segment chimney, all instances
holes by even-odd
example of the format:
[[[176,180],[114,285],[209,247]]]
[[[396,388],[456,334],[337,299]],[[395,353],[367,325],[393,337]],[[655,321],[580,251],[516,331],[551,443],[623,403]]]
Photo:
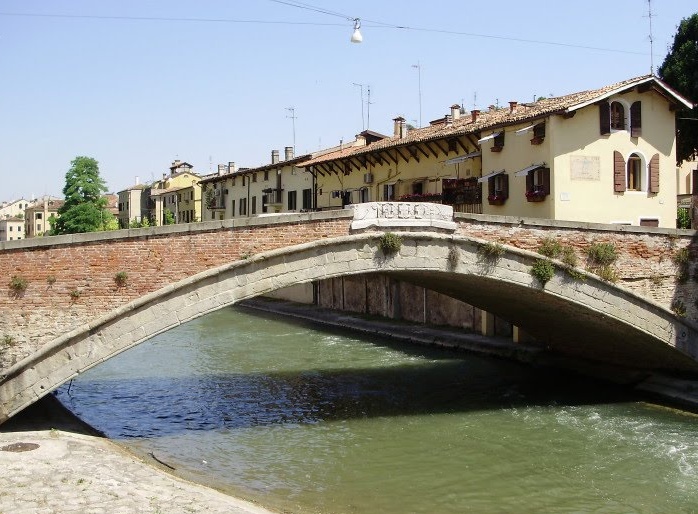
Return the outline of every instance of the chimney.
[[[453,115],[451,114],[446,114],[444,118],[444,122],[446,126],[448,126],[452,125],[453,121]]]
[[[231,161],[229,161],[228,164],[228,172],[231,173],[235,172],[236,171],[236,167],[235,162]]]
[[[165,173],[164,172],[162,176],[163,180],[166,180],[167,178],[167,174]]]
[[[456,104],[454,104],[450,107],[451,113],[451,117],[453,121],[459,120],[461,112],[460,109],[460,105]]]
[[[222,176],[225,172],[226,166],[223,164],[218,164],[218,176]]]
[[[354,145],[355,147],[359,147],[366,146],[366,139],[365,135],[361,134],[356,134],[356,139]]]
[[[394,136],[402,138],[406,135],[405,124],[405,119],[400,116],[393,119],[394,123]]]
[[[137,175],[135,178],[135,185],[139,185],[140,183],[139,178]]]
[[[279,161],[279,151],[277,150],[272,150],[271,155],[271,164],[277,164]]]
[[[284,148],[285,152],[285,159],[286,161],[290,160],[294,158],[294,149],[292,146],[288,146]]]
[[[472,122],[472,123],[476,123],[479,115],[480,114],[480,110],[471,110]]]
[[[510,113],[513,113],[515,110],[517,106],[518,101],[509,101],[510,111]]]

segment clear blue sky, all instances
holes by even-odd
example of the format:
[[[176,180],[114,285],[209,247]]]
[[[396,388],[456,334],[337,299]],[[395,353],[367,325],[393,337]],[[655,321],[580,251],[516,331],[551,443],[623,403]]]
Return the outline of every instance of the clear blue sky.
[[[137,175],[142,183],[161,176],[175,157],[192,163],[200,174],[215,170],[217,163],[232,161],[247,167],[269,163],[271,150],[293,145],[292,121],[286,107],[295,107],[297,155],[352,139],[362,128],[360,83],[371,86],[370,129],[391,135],[393,117],[401,115],[416,125],[419,119],[419,76],[421,71],[422,125],[447,113],[449,105],[464,102],[466,110],[479,107],[591,89],[650,72],[647,0],[610,0],[527,2],[507,0],[496,2],[453,0],[315,0],[295,1],[362,20],[363,44],[351,44],[352,22],[344,18],[264,0],[2,0],[0,10],[0,201],[46,194],[61,195],[65,174],[75,155],[95,157],[111,192],[133,184]],[[696,0],[653,0],[654,68],[662,63],[680,20],[698,11]],[[69,16],[21,16],[17,14]]]

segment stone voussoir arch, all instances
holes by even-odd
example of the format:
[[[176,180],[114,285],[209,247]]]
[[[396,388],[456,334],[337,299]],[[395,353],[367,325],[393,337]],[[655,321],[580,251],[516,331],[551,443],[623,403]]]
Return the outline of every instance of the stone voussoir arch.
[[[643,354],[638,362],[664,360],[664,367],[695,371],[698,367],[698,330],[660,305],[645,300],[633,293],[585,273],[585,281],[572,280],[559,270],[543,288],[530,273],[531,265],[540,255],[503,245],[503,253],[493,258],[485,258],[480,251],[485,242],[471,237],[429,232],[402,232],[402,245],[396,255],[385,256],[380,248],[381,232],[372,231],[273,250],[202,272],[139,298],[61,336],[13,366],[0,379],[0,424],[80,373],[158,334],[203,315],[241,301],[292,285],[356,274],[387,273],[463,300],[499,315],[524,328],[541,340],[573,356],[615,344],[613,339],[621,334],[632,335],[633,349]],[[578,336],[582,325],[588,333],[589,342]],[[622,351],[619,358],[609,351],[610,358],[624,360]],[[567,338],[562,345],[558,338]]]

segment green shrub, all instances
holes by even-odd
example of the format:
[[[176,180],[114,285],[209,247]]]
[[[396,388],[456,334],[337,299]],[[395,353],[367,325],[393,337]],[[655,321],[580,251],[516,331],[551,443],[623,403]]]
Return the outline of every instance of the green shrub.
[[[2,338],[2,345],[6,347],[10,347],[10,346],[14,345],[15,341],[14,337],[8,334],[4,334]]]
[[[50,287],[51,286],[56,283],[56,277],[53,275],[49,275],[46,280]]]
[[[595,272],[600,278],[608,282],[615,283],[618,279],[616,271],[609,265],[605,265],[597,268]]]
[[[121,271],[117,272],[114,278],[115,282],[118,287],[123,287],[127,284],[128,276],[126,272],[124,271]]]
[[[8,285],[11,290],[13,297],[19,297],[23,295],[26,290],[28,286],[28,280],[25,278],[18,275],[14,275],[11,279]]]
[[[539,282],[543,287],[554,276],[555,268],[552,262],[546,259],[537,259],[534,263],[531,269],[531,273]]]
[[[69,294],[72,300],[75,301],[75,300],[79,299],[82,293],[77,289],[72,289]]]
[[[557,258],[561,255],[563,251],[563,247],[558,241],[553,238],[549,237],[542,240],[541,244],[538,249],[538,253],[547,257],[552,258]]]
[[[691,223],[690,210],[686,208],[677,208],[677,228],[682,229],[691,229]]]
[[[677,265],[685,265],[689,262],[690,258],[690,253],[688,248],[685,247],[678,250],[676,250],[672,257],[673,262]]]
[[[577,267],[578,263],[578,258],[573,248],[569,246],[562,247],[562,253],[560,258],[563,263],[567,266],[572,268]]]
[[[402,237],[396,234],[389,232],[382,235],[379,241],[379,246],[382,251],[386,256],[393,255],[399,252],[402,245]]]
[[[587,256],[589,261],[592,266],[609,266],[617,260],[618,255],[615,246],[610,243],[593,243],[587,250]]]
[[[478,246],[478,254],[489,260],[497,260],[504,254],[505,250],[503,246],[498,243],[492,242],[486,242],[488,243],[483,243]]]
[[[685,317],[686,315],[686,308],[684,303],[680,300],[674,300],[671,305],[671,309],[674,313],[677,316],[681,317]]]

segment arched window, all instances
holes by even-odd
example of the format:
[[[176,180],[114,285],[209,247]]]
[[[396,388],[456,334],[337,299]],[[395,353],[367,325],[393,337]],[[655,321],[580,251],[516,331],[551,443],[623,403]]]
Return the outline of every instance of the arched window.
[[[611,103],[611,129],[618,130],[625,130],[625,111],[624,106],[619,102],[615,101]]]
[[[628,158],[626,170],[627,168],[627,190],[634,191],[643,191],[642,176],[643,176],[642,169],[642,160],[640,156],[636,154],[633,154]]]

